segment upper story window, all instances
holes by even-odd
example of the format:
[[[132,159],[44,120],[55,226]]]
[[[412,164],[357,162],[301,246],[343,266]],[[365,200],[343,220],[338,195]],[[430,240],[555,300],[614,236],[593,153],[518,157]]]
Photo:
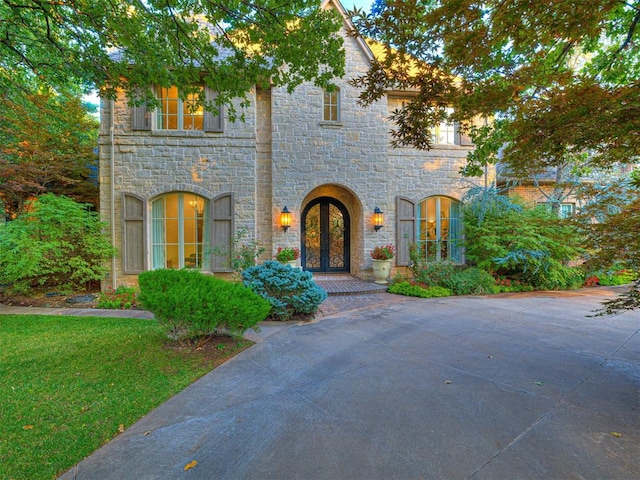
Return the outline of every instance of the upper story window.
[[[558,213],[559,218],[564,219],[571,218],[575,214],[576,208],[575,203],[569,203],[568,202],[559,204]],[[552,210],[553,204],[549,202],[539,202],[538,205],[546,207],[550,211]]]
[[[323,106],[323,120],[327,122],[340,122],[340,92],[339,88],[336,88],[331,91],[326,90],[324,91]]]
[[[456,143],[456,131],[454,123],[452,123],[445,121],[435,126],[431,131],[432,140],[434,144],[441,144],[439,145],[447,144],[452,145]],[[446,108],[446,115],[451,115],[453,112],[453,108]]]
[[[156,92],[160,105],[156,110],[156,128],[170,130],[204,130],[204,110],[202,105],[198,105],[198,93],[190,93],[184,100],[180,98],[178,88],[174,86],[169,88],[157,87]]]
[[[155,87],[156,97],[159,103],[155,110],[149,109],[145,103],[132,108],[132,130],[190,132],[220,132],[224,131],[223,116],[223,107],[219,106],[211,109],[204,109],[203,105],[199,105],[197,100],[198,92],[193,92],[185,98],[180,98],[178,87]],[[216,92],[205,86],[200,86],[200,92],[204,91],[206,105],[215,104]]]

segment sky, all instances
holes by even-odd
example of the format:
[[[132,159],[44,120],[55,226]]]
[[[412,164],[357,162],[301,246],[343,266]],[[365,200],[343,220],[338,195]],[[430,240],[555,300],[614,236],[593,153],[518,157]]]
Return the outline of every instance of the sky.
[[[355,7],[360,8],[368,12],[370,11],[371,3],[372,5],[372,0],[341,0],[342,5],[349,11]]]

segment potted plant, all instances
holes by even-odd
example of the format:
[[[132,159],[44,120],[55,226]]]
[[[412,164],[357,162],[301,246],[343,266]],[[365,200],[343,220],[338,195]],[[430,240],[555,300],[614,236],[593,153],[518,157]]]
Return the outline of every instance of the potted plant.
[[[275,256],[275,259],[281,263],[290,265],[294,269],[297,265],[297,260],[300,255],[300,249],[293,247],[287,247],[283,248],[279,246]]]
[[[375,283],[382,284],[387,284],[391,269],[391,261],[395,254],[395,248],[393,244],[390,244],[382,246],[376,246],[371,252],[374,279]]]

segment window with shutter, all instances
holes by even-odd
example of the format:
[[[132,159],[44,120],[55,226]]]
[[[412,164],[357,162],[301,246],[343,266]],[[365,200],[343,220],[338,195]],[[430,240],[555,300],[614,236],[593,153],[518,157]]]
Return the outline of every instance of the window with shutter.
[[[209,245],[208,210],[208,203],[205,198],[191,193],[176,192],[164,195],[152,202],[151,242],[152,252],[152,268],[188,268],[209,269],[207,252]]]
[[[124,274],[137,274],[145,271],[145,217],[146,207],[145,202],[142,198],[132,194],[125,194],[122,195],[123,225],[122,256]]]
[[[156,87],[155,91],[159,104],[155,111],[149,109],[146,103],[132,108],[132,130],[165,130],[188,131],[222,132],[224,128],[223,121],[223,106],[214,106],[217,93],[208,87],[204,87],[205,102],[211,109],[205,109],[202,104],[198,104],[197,93],[188,94],[186,99],[181,98],[178,88],[174,87]]]

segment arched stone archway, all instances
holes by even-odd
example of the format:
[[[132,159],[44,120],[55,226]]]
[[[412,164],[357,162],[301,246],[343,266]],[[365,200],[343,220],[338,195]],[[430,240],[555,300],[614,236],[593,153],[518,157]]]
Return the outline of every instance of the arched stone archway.
[[[359,275],[363,267],[363,216],[361,203],[355,194],[350,190],[340,185],[332,184],[325,184],[317,187],[307,194],[301,205],[301,234],[302,266],[308,270],[319,272],[343,272]]]

